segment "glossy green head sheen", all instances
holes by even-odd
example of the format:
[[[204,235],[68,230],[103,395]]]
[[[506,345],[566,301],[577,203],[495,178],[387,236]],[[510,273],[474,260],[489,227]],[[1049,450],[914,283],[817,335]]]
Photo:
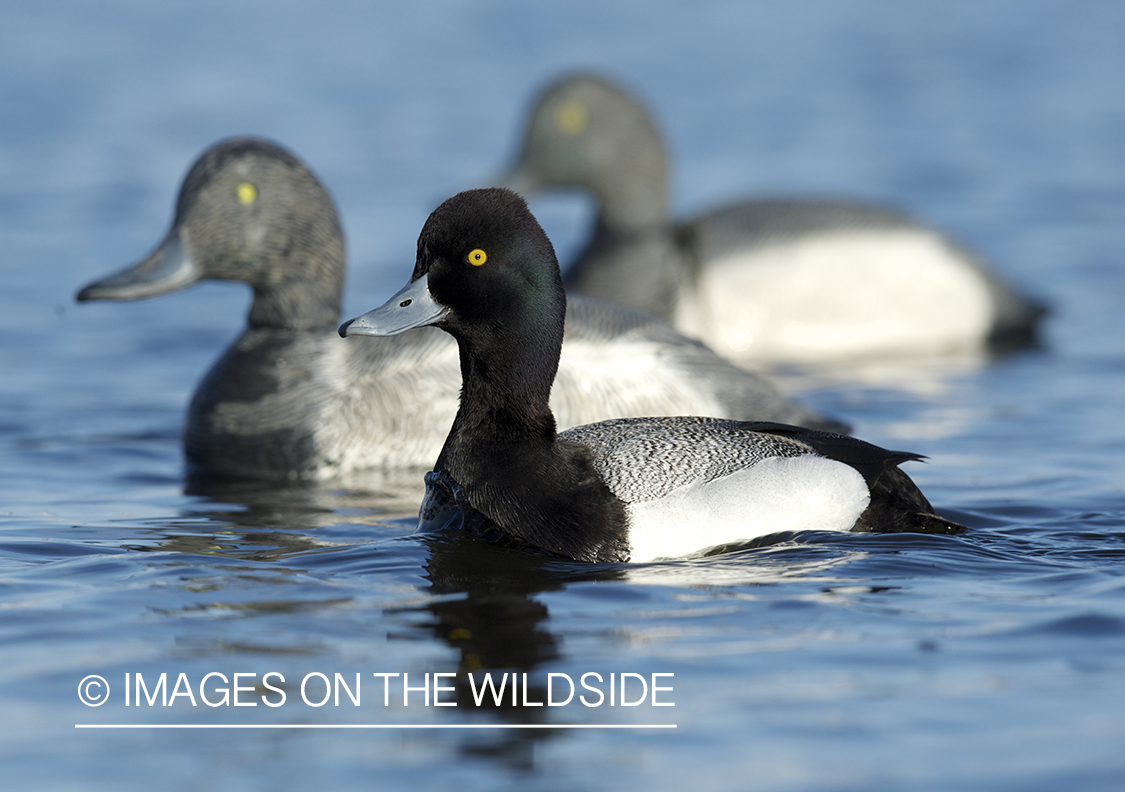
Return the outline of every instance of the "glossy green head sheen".
[[[521,416],[515,421],[544,428],[553,437],[554,425],[548,403],[561,352],[567,298],[552,245],[520,195],[506,189],[494,188],[462,192],[440,205],[427,220],[419,237],[416,262],[410,283],[383,306],[340,326],[341,335],[392,335],[418,326],[435,325],[458,340],[463,386],[458,422],[487,421],[494,412]]]
[[[455,321],[450,328],[482,321],[548,321],[554,317],[561,321],[565,305],[557,261],[552,245],[521,197],[510,191],[499,188],[464,192],[446,201],[431,214],[420,235],[414,278],[428,274],[430,291],[438,302],[451,308]]]
[[[494,188],[464,192],[444,202],[430,215],[419,236],[415,266],[410,283],[383,306],[340,327],[343,335],[390,335],[419,325],[438,325],[460,339],[491,347],[530,333],[541,344],[560,343],[566,302],[553,246],[521,197],[509,190]]]

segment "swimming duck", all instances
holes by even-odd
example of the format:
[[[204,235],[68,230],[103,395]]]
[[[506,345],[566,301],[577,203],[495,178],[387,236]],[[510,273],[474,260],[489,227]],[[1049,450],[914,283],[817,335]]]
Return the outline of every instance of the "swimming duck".
[[[184,447],[190,474],[266,479],[319,479],[363,469],[431,465],[457,409],[457,349],[446,334],[430,329],[371,344],[347,344],[336,335],[345,268],[344,238],[333,201],[312,172],[287,150],[267,141],[247,138],[222,141],[202,154],[184,178],[171,228],[157,249],[134,266],[84,287],[77,300],[134,300],[170,293],[206,279],[247,282],[254,290],[247,328],[204,377],[190,402],[184,429]],[[738,369],[662,322],[591,299],[577,305],[570,320],[554,406],[565,425],[650,412],[666,414],[697,408],[736,418],[765,417],[812,425],[833,424],[785,397],[764,378]]]
[[[801,530],[958,532],[963,528],[940,517],[898,465],[919,455],[885,450],[847,436],[777,424],[694,417],[660,417],[611,420],[558,431],[548,402],[562,347],[567,300],[553,247],[520,195],[504,189],[491,188],[460,193],[439,206],[422,227],[411,281],[383,306],[341,325],[340,335],[390,336],[420,326],[437,326],[457,339],[463,387],[458,412],[427,482],[427,495],[420,513],[420,528],[459,526],[500,545],[593,562],[639,562],[691,554],[777,532]]]
[[[937,354],[1030,344],[1043,308],[1006,284],[980,260],[949,237],[888,209],[853,202],[786,199],[764,199],[723,207],[679,225],[668,218],[668,162],[656,125],[639,102],[617,86],[595,76],[579,75],[560,80],[543,91],[530,116],[517,165],[498,183],[528,195],[545,188],[564,187],[588,189],[598,202],[594,235],[564,276],[570,291],[601,297],[649,311],[730,359],[767,363],[822,361],[855,356]]]

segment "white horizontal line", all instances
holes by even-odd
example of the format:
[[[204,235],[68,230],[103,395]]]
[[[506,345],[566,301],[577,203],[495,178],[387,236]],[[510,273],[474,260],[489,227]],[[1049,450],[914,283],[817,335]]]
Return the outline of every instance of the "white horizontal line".
[[[676,724],[75,724],[75,729],[674,729],[678,728]]]

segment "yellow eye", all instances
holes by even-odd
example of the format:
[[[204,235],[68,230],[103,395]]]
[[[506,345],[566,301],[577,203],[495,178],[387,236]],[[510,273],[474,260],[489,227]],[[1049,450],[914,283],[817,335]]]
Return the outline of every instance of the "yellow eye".
[[[238,185],[236,192],[239,202],[244,205],[248,205],[252,203],[256,200],[258,192],[255,186],[248,182],[243,182]]]
[[[481,249],[475,249],[468,254],[467,259],[470,264],[474,266],[482,266],[487,260],[487,254]]]
[[[585,104],[576,100],[568,100],[559,105],[556,111],[555,120],[559,130],[568,135],[577,135],[585,131],[589,122],[589,111]]]

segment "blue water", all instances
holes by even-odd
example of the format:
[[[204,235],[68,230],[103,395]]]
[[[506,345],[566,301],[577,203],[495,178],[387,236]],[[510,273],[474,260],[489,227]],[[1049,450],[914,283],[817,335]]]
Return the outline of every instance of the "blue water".
[[[1125,362],[1125,5],[1114,2],[956,0],[927,4],[883,1],[532,3],[202,2],[184,5],[120,2],[0,5],[0,758],[6,789],[108,789],[921,790],[1125,789]],[[898,206],[954,234],[1053,307],[1041,348],[994,361],[950,361],[778,372],[795,395],[852,424],[862,438],[930,456],[910,471],[936,506],[973,529],[963,537],[807,535],[707,559],[620,569],[547,562],[409,533],[421,486],[414,476],[376,478],[353,487],[250,487],[185,495],[178,430],[196,381],[244,323],[246,290],[216,283],[150,302],[75,306],[76,288],[138,259],[162,238],[182,174],[204,147],[231,134],[263,134],[295,150],[331,188],[342,213],[352,261],[345,311],[351,316],[384,300],[411,267],[417,230],[436,202],[499,171],[512,155],[529,99],[544,82],[578,66],[603,71],[641,93],[660,120],[674,158],[676,211],[686,215],[743,194],[851,195]],[[475,706],[468,673],[528,673],[530,703],[589,672],[672,687],[636,706]],[[591,210],[578,196],[533,203],[565,259],[581,238]],[[495,726],[536,725],[556,728],[228,729],[86,729],[95,724]],[[197,700],[124,706],[126,674],[151,692],[163,672],[170,692],[181,673]],[[388,677],[390,707],[376,673],[408,674],[414,688],[429,674],[461,674],[439,708]],[[240,676],[242,707],[205,705],[199,686],[208,673]],[[362,680],[362,704],[304,704],[325,691],[318,675]],[[75,694],[87,674],[106,678],[109,702],[87,708]],[[285,703],[261,684],[269,671],[284,676]]]

